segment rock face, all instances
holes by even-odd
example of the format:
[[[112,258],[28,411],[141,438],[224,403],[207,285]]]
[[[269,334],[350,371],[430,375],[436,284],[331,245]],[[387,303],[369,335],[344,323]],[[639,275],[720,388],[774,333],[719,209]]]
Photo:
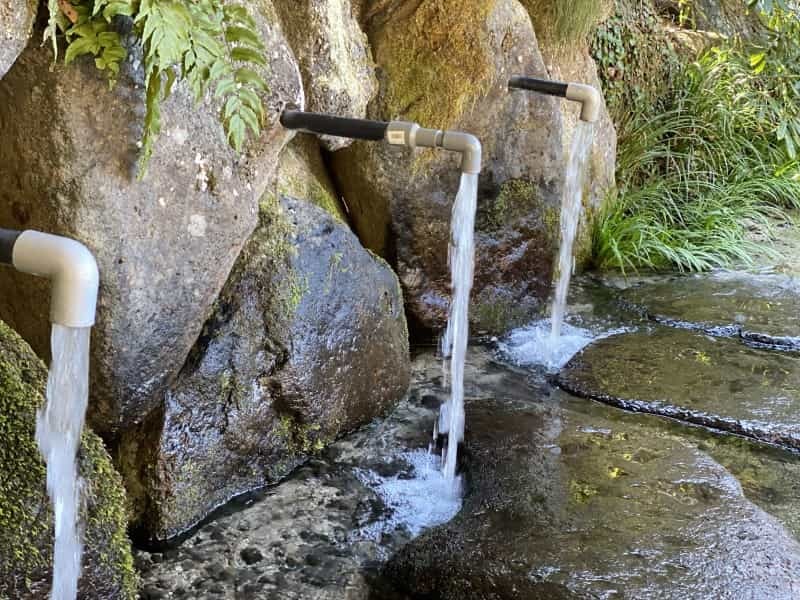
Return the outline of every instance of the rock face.
[[[282,151],[277,171],[277,191],[279,195],[307,199],[339,219],[343,222],[347,222],[347,216],[325,166],[317,140],[314,136],[301,134],[295,137]]]
[[[467,493],[462,510],[452,522],[429,531],[399,551],[389,562],[384,574],[405,594],[396,598],[435,598],[443,600],[542,600],[604,597],[698,599],[710,597],[791,599],[800,593],[795,573],[800,563],[800,545],[784,527],[745,497],[740,483],[695,441],[658,420],[649,420],[568,398],[531,402],[524,375],[507,372],[501,387],[494,381],[467,406],[464,469]]]
[[[375,69],[368,41],[355,17],[351,0],[276,0],[275,4],[280,12],[285,31],[300,64],[306,93],[306,110],[328,113],[344,117],[365,118],[367,106],[377,91]],[[327,136],[321,136],[326,148],[332,151],[345,147],[351,143],[347,139]]]
[[[714,338],[687,330],[659,328],[655,330],[609,337],[596,342],[570,361],[559,375],[559,384],[570,393],[594,399],[637,412],[648,412],[750,437],[794,449],[800,449],[800,361],[792,354],[745,347],[734,340]]]
[[[45,486],[46,471],[35,441],[36,410],[43,404],[47,370],[27,344],[0,321],[0,462],[4,471],[0,483],[0,598],[44,598],[49,594],[53,539],[53,516]],[[126,528],[125,492],[100,438],[87,430],[83,436],[79,457],[79,471],[85,481],[82,520],[85,526],[85,547],[82,576],[79,589],[82,598],[134,600],[137,596],[137,584]]]
[[[549,292],[553,260],[558,242],[558,217],[564,178],[563,125],[557,100],[533,94],[508,94],[507,81],[512,74],[547,75],[528,14],[516,0],[449,2],[426,0],[414,3],[366,3],[363,16],[380,74],[381,90],[370,108],[370,118],[414,120],[427,127],[462,129],[478,135],[484,146],[484,166],[479,195],[476,278],[471,317],[480,330],[498,330],[528,319]],[[458,159],[445,152],[426,151],[412,157],[411,152],[372,143],[358,143],[333,155],[334,172],[357,231],[365,245],[397,266],[412,317],[427,327],[440,327],[446,318],[450,279],[447,261],[451,207],[458,188]]]
[[[37,0],[0,0],[0,79],[4,76],[27,44],[30,37],[34,20],[36,16],[38,4]]]
[[[396,277],[384,262],[367,253],[347,227],[310,202],[285,198],[280,202],[265,200],[260,226],[244,250],[195,349],[167,395],[165,405],[139,430],[126,433],[119,450],[123,471],[134,492],[136,522],[146,535],[161,539],[182,532],[229,498],[285,476],[302,459],[326,446],[333,438],[387,411],[404,395],[409,379],[408,345],[402,297]]]
[[[77,238],[94,251],[101,271],[101,295],[92,353],[93,395],[89,418],[96,430],[107,433],[140,421],[158,403],[165,388],[180,369],[240,251],[257,222],[257,205],[289,134],[277,124],[276,108],[283,102],[298,102],[302,94],[299,73],[269,0],[251,3],[270,57],[268,110],[270,123],[260,137],[239,157],[227,145],[213,105],[204,103],[196,107],[187,88],[179,84],[162,108],[162,132],[144,180],[134,180],[143,105],[141,61],[127,61],[114,91],[88,61],[51,71],[52,50],[32,43],[0,85],[0,226],[37,229]],[[0,298],[0,313],[43,357],[48,353],[46,282],[4,271],[0,275],[0,288],[15,291]]]

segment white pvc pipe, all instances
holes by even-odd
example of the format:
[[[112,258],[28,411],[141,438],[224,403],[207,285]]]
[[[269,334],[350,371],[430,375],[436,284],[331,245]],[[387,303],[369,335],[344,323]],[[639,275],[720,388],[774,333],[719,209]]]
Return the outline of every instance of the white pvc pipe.
[[[581,103],[582,107],[580,116],[581,120],[588,122],[594,122],[599,119],[603,100],[598,90],[591,86],[583,84],[571,83],[567,85],[566,98],[569,100]]]
[[[94,256],[83,244],[68,238],[29,230],[23,232],[17,239],[13,249],[12,263],[17,270],[50,279],[52,283],[51,302],[51,322],[69,327],[89,327],[94,326],[99,286],[99,272]]]

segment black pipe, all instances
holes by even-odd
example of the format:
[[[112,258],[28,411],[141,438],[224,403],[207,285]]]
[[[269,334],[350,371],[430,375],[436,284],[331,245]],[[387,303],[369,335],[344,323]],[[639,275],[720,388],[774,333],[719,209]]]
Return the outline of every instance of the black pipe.
[[[566,97],[568,88],[568,84],[552,81],[526,77],[514,76],[509,82],[509,87],[537,92],[553,96]]]
[[[0,264],[6,264],[11,265],[13,261],[13,249],[18,237],[20,236],[22,232],[12,230],[0,229]]]
[[[365,140],[376,141],[383,140],[389,123],[369,120],[345,118],[322,114],[293,110],[285,110],[282,114],[280,120],[282,126],[288,129],[300,130],[310,133]]]

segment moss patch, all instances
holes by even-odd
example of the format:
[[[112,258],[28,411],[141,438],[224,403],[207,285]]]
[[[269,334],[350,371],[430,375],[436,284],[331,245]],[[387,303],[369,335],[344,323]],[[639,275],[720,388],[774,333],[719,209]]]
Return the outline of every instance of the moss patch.
[[[420,0],[415,8],[398,11],[398,16],[371,38],[377,62],[384,70],[386,87],[384,98],[386,118],[401,117],[415,121],[427,127],[451,128],[471,106],[475,100],[488,90],[492,73],[491,56],[485,47],[485,26],[487,17],[494,7],[496,0]]]
[[[2,467],[0,484],[0,597],[26,597],[35,589],[38,594],[47,586],[52,558],[52,513],[45,489],[45,467],[35,442],[35,412],[44,402],[44,392],[47,374],[45,367],[23,340],[0,321],[0,463]],[[121,479],[112,466],[111,461],[100,438],[85,430],[79,454],[79,470],[85,481],[84,503],[82,514],[85,531],[84,573],[81,583],[82,592],[88,597],[135,598],[138,584],[126,531],[125,495]]]

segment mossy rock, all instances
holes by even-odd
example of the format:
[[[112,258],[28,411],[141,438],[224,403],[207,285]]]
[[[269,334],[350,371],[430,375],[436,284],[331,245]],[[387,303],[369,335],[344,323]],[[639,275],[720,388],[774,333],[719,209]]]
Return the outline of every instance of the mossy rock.
[[[26,343],[0,320],[0,462],[2,469],[0,480],[0,598],[42,598],[49,588],[52,563],[53,517],[45,487],[46,469],[35,442],[36,411],[43,403],[48,371]],[[126,503],[124,489],[100,438],[92,432],[84,431],[79,456],[79,470],[85,482],[82,517],[85,534],[82,578],[80,584],[80,598],[124,599],[136,597],[137,580],[126,530]]]

